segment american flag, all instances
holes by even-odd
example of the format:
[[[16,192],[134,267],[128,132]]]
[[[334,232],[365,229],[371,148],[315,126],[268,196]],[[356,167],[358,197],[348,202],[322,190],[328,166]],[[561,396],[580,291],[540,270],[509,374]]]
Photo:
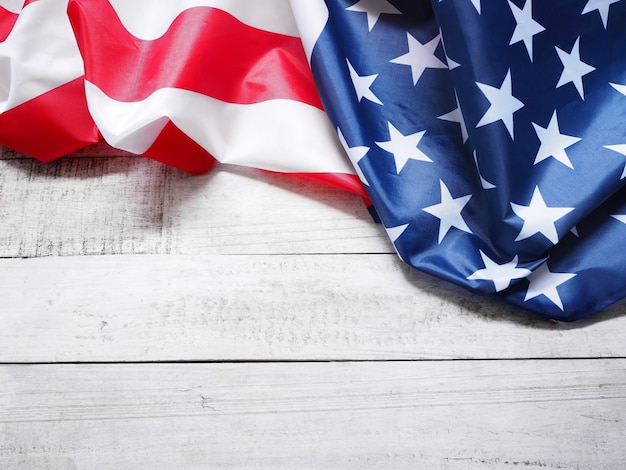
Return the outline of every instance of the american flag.
[[[150,157],[196,174],[207,171],[215,161],[304,176],[365,196],[365,192],[323,111],[288,0],[132,0],[0,0],[0,26],[6,23],[9,30],[0,44],[0,143],[47,162],[103,138],[115,148]]]
[[[0,21],[2,28],[0,35],[0,141],[3,145],[14,148],[46,162],[99,140],[98,132],[89,114],[84,93],[82,62],[66,12],[67,2],[55,0],[40,1],[34,0],[1,0]]]
[[[19,11],[22,5],[18,4],[16,6],[15,2],[6,2],[6,5],[0,5],[0,41],[4,41],[13,28],[15,23],[17,20]]]
[[[317,30],[302,36],[312,52],[311,63],[325,108],[342,139],[401,258],[410,265],[480,293],[496,296],[555,320],[579,320],[626,295],[626,205],[621,190],[626,172],[626,1],[612,0],[432,0],[309,0],[307,6],[319,18]]]
[[[585,317],[626,295],[626,257],[620,249],[626,239],[626,204],[620,194],[626,174],[626,130],[619,120],[626,112],[626,0],[318,0],[0,0],[0,143],[47,161],[103,138],[114,147],[151,157],[196,174],[207,170],[215,160],[305,176],[369,196],[400,257],[411,266],[483,294],[492,295],[551,318],[570,321]]]

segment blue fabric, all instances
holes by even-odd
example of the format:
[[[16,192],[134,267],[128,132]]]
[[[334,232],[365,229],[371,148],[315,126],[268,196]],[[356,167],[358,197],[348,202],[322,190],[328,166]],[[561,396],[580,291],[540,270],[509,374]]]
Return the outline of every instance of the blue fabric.
[[[370,194],[371,199],[401,258],[412,266],[482,294],[493,295],[550,318],[569,321],[585,317],[626,296],[626,215],[626,194],[623,190],[626,156],[626,1],[567,0],[533,1],[432,0],[327,0],[330,17],[312,53],[312,67],[328,116],[338,128]]]

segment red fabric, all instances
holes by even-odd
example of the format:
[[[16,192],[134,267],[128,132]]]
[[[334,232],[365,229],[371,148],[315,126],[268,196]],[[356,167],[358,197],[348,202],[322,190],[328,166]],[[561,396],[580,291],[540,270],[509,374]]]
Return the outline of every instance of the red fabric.
[[[17,149],[28,155],[35,156],[42,161],[47,162],[96,142],[101,139],[99,133],[88,111],[84,91],[84,79],[79,78],[39,96],[5,112],[0,115],[0,141],[6,146]]]
[[[4,42],[11,31],[18,17],[18,15],[0,7],[0,42]]]
[[[204,173],[209,170],[215,161],[211,155],[194,141],[180,131],[170,120],[159,135],[157,139],[154,143],[143,155],[172,166],[196,175]]]
[[[362,197],[367,206],[371,205],[371,201],[364,187],[356,175],[343,174],[315,173],[289,173],[289,174],[337,188],[349,191]]]
[[[56,15],[57,20],[67,13],[71,24],[59,22],[59,34],[53,42],[39,36],[39,46],[52,45],[49,53],[64,74],[71,78],[81,74],[80,62],[66,52],[78,54],[73,41],[72,30],[79,48],[85,75],[46,92],[0,114],[0,143],[47,162],[98,141],[102,137],[89,113],[85,91],[86,80],[104,94],[111,106],[105,105],[96,116],[104,134],[112,141],[126,132],[133,136],[127,140],[120,139],[119,147],[131,149],[134,142],[141,142],[141,132],[147,128],[146,146],[152,144],[143,155],[193,174],[205,173],[216,161],[207,149],[214,151],[219,159],[237,164],[220,153],[227,153],[247,136],[231,132],[215,151],[209,144],[206,150],[183,131],[184,125],[177,120],[178,126],[171,121],[166,109],[151,122],[167,122],[155,138],[153,126],[132,128],[136,121],[130,119],[127,128],[122,112],[117,114],[116,103],[139,103],[161,89],[186,90],[218,101],[246,106],[274,100],[301,104],[318,116],[323,109],[300,38],[255,28],[244,23],[226,11],[211,7],[196,7],[184,10],[174,19],[162,36],[149,40],[137,38],[124,26],[112,5],[106,0],[70,0],[66,12],[64,2],[26,0],[20,20],[30,22],[24,30],[30,36],[48,12]],[[285,155],[285,164],[276,164],[283,172],[343,189],[367,197],[364,189],[356,176],[332,171],[349,172],[349,166],[330,159],[328,164],[306,165],[313,152],[298,152],[310,148],[311,142],[328,142],[335,136],[319,125],[319,118],[308,120],[310,114],[295,112],[292,120],[287,108],[286,121],[299,124],[295,138],[284,141],[296,151],[294,155],[284,149],[279,127],[268,126],[266,152],[271,160],[272,149],[278,149],[277,155]],[[31,76],[25,75],[6,86],[39,86],[49,80],[52,86],[60,81],[51,76],[58,71],[42,68]],[[0,41],[8,36],[20,16],[0,7]],[[335,155],[331,145],[320,145],[325,156]],[[249,165],[271,169],[273,161],[268,165],[261,159]],[[28,47],[29,37],[15,37],[19,46]],[[4,66],[20,66],[18,57],[11,57]],[[274,122],[271,117],[257,122],[261,126]],[[299,139],[300,132],[313,139]],[[147,148],[139,145],[136,152]]]
[[[108,96],[119,101],[141,101],[157,89],[169,87],[190,90],[230,103],[247,104],[278,98],[295,100],[322,108],[300,39],[264,31],[245,25],[227,13],[210,7],[197,7],[186,10],[177,17],[163,36],[157,39],[145,41],[132,36],[122,24],[109,2],[70,2],[68,13],[79,42],[79,46],[85,63],[87,80],[96,84]]]

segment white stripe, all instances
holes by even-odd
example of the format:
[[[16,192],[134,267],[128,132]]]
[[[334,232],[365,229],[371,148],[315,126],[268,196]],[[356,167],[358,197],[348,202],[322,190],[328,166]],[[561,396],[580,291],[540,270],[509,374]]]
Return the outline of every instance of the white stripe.
[[[11,33],[5,41],[0,44],[0,113],[10,109],[83,75],[83,63],[66,12],[68,0],[41,0],[28,5],[21,13]]]
[[[104,138],[111,146],[137,154],[143,153],[151,146],[169,119],[182,131],[221,162],[283,172],[310,172],[354,174],[354,170],[339,143],[336,135],[324,112],[314,107],[292,100],[274,100],[248,105],[226,103],[204,95],[185,90],[169,88],[160,89],[141,102],[122,102],[111,99],[92,83],[86,81],[86,94],[90,112]]]
[[[152,40],[162,36],[167,30],[176,17],[185,10],[193,7],[206,6],[218,8],[231,14],[247,25],[260,29],[282,34],[294,36],[299,36],[291,11],[289,0],[145,0],[109,0],[113,6],[125,28],[133,35],[144,40]]]
[[[329,14],[328,8],[323,0],[291,0],[291,4],[296,23],[298,27],[307,56],[310,63],[313,48],[320,35],[328,22]]]
[[[19,13],[22,9],[23,6],[25,2],[25,0],[0,0],[0,7],[1,7],[13,13]]]

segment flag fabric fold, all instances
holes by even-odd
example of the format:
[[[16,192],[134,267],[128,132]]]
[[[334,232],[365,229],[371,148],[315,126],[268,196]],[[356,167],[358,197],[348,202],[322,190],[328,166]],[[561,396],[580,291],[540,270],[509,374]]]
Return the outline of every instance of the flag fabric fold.
[[[152,158],[195,174],[207,171],[215,161],[293,174],[329,184],[370,198],[400,257],[411,266],[484,295],[495,296],[549,318],[570,321],[586,317],[626,295],[626,257],[620,249],[626,240],[626,129],[621,120],[626,111],[626,0],[512,0],[493,2],[474,0],[29,0],[0,0],[0,143],[47,162],[103,138],[114,147]]]
[[[626,237],[626,209],[622,189],[625,174],[626,129],[622,121],[626,111],[626,1],[508,1],[504,2],[401,0],[310,0],[306,5],[326,21],[311,37],[303,36],[311,53],[311,64],[326,111],[353,156],[380,217],[402,259],[413,266],[482,294],[493,295],[548,317],[567,321],[582,318],[626,295],[626,257],[620,253]],[[301,2],[292,0],[295,10]]]
[[[293,174],[366,195],[321,105],[289,5],[288,0],[240,1],[224,0],[145,1],[39,0],[23,2],[4,0],[0,4],[20,13],[0,49],[0,71],[7,95],[0,119],[0,143],[48,162],[103,137],[111,146],[160,161],[195,174],[206,172],[216,161]]]
[[[41,1],[5,0],[0,3],[0,22],[5,29],[0,35],[4,38],[0,43],[0,143],[45,161],[50,161],[99,140],[98,131],[88,111],[82,79],[83,67],[76,41],[63,3],[53,0]]]

